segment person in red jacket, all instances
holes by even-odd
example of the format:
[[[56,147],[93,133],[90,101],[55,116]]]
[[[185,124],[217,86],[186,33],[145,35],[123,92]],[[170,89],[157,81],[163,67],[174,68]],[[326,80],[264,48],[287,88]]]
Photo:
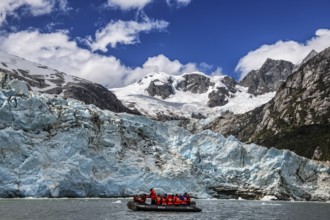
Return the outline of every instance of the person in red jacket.
[[[139,204],[144,204],[146,200],[146,195],[144,194],[140,196],[134,196],[133,198],[134,202],[141,203]]]
[[[173,204],[173,195],[168,195],[166,198],[166,202],[168,206],[174,205]]]
[[[162,196],[161,205],[165,205],[166,207],[167,203],[166,198],[168,196],[165,194]]]
[[[162,197],[159,195],[157,195],[156,200],[156,205],[161,205],[162,203]]]
[[[154,205],[156,204],[156,199],[157,197],[156,192],[152,187],[150,190],[150,195],[149,196],[151,199],[151,204]]]
[[[146,196],[147,198],[146,194],[143,194],[140,199],[140,203],[145,204],[146,200]]]
[[[174,205],[178,206],[181,205],[181,201],[179,196],[177,193],[174,197]]]
[[[187,200],[187,204],[189,207],[191,200],[190,199],[190,195],[188,193],[184,193],[187,195],[185,196]]]
[[[183,195],[180,199],[181,201],[181,205],[187,205],[187,198],[184,196]]]

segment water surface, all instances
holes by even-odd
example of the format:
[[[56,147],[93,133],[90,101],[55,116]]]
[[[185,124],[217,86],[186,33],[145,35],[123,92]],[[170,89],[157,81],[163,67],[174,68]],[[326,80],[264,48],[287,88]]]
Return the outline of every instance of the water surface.
[[[42,219],[55,220],[60,219],[85,220],[95,219],[108,220],[112,219],[119,220],[123,219],[128,220],[132,219],[136,220],[155,219],[178,219],[182,220],[195,219],[203,219],[205,220],[214,219],[279,219],[283,220],[288,219],[311,220],[309,219],[330,220],[330,203],[306,202],[253,201],[239,200],[196,200],[197,204],[203,211],[199,213],[151,212],[135,212],[128,209],[126,205],[129,199],[0,199],[0,220],[17,220]]]

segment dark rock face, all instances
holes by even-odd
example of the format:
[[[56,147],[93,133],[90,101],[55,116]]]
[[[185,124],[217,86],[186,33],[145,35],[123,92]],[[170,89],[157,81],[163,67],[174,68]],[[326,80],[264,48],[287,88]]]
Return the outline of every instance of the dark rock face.
[[[174,90],[171,84],[171,81],[170,81],[166,83],[160,82],[159,80],[155,80],[150,83],[148,89],[147,87],[147,92],[148,92],[150,96],[159,96],[163,99],[165,99],[169,97],[170,95],[175,94]]]
[[[227,87],[218,87],[217,90],[212,91],[208,96],[209,97],[208,106],[211,107],[222,106],[227,104],[228,102],[228,97],[232,97],[235,92],[236,94],[237,90],[235,87],[237,84],[237,83],[232,77],[226,76],[220,81]]]
[[[104,87],[98,84],[85,80],[81,79],[77,77],[73,77],[75,82],[66,83],[64,78],[67,74],[60,72],[56,72],[51,74],[51,78],[46,80],[46,77],[43,75],[35,75],[25,70],[21,70],[21,69],[9,71],[4,69],[0,69],[0,72],[3,72],[6,77],[20,80],[25,81],[28,85],[30,90],[33,90],[33,88],[44,89],[40,92],[57,95],[63,94],[64,97],[76,99],[82,101],[87,104],[93,104],[98,107],[104,110],[104,109],[116,112],[125,112],[135,114],[140,114],[136,111],[133,111],[125,107],[117,98],[114,94]],[[55,86],[51,87],[50,84],[51,83],[55,84]],[[49,87],[51,89],[46,89]]]
[[[242,86],[249,87],[248,92],[255,95],[258,95],[270,92],[276,91],[292,72],[294,67],[294,65],[290,62],[281,60],[277,60],[267,59],[263,65],[259,70],[254,70],[247,74],[247,75],[239,84]]]
[[[232,77],[226,76],[221,79],[222,87],[215,88],[215,83],[211,82],[210,78],[201,74],[191,73],[193,74],[186,74],[182,77],[185,79],[175,84],[173,78],[169,77],[166,83],[157,79],[150,82],[147,91],[150,96],[159,96],[163,99],[167,98],[171,95],[175,95],[175,89],[196,94],[201,94],[205,93],[209,91],[209,89],[213,89],[213,91],[209,93],[208,98],[209,96],[208,106],[211,107],[222,106],[228,103],[228,98],[233,96],[237,91],[236,87],[237,83]]]
[[[107,89],[101,85],[95,83],[83,82],[78,83],[69,83],[63,87],[64,93],[64,98],[71,98],[76,99],[82,101],[86,104],[93,104],[100,108],[100,109],[113,111],[114,112],[118,112],[137,113],[127,108],[118,100],[116,96]]]
[[[245,114],[235,116],[231,114],[219,119],[208,127],[226,135],[234,135],[243,141],[257,143],[265,146],[291,150],[300,155],[310,158],[318,158],[321,160],[330,160],[330,47],[312,58],[301,66],[296,72],[289,76],[286,82],[281,85],[274,98],[268,103]]]
[[[195,94],[201,94],[206,92],[209,88],[209,87],[213,85],[213,83],[211,83],[209,78],[200,74],[187,74],[183,76],[186,79],[177,84],[177,89],[184,91],[188,91],[191,92]]]
[[[211,107],[222,106],[228,103],[228,99],[227,98],[229,95],[229,93],[227,89],[223,87],[221,87],[216,90],[218,91],[213,91],[207,96],[209,97],[208,106]]]
[[[225,76],[221,81],[225,86],[226,84],[227,89],[228,87],[229,92],[234,93],[238,92],[236,91],[238,90],[234,87],[238,84],[237,83],[233,78],[229,76]]]

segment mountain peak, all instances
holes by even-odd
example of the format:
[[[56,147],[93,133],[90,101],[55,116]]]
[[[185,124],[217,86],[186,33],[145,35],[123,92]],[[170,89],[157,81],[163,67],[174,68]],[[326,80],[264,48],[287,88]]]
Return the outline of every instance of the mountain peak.
[[[105,109],[116,112],[123,112],[136,113],[127,108],[118,100],[116,96],[107,89],[101,85],[75,76],[71,76],[67,74],[40,64],[34,63],[19,57],[8,54],[0,51],[0,73],[3,75],[7,75],[14,79],[24,80],[34,92],[46,93],[61,96],[65,98],[71,98],[79,100],[87,104],[93,104],[101,109]]]
[[[243,86],[248,87],[248,92],[252,94],[257,95],[263,94],[268,92],[272,92],[276,91],[279,87],[293,71],[294,66],[291,62],[283,60],[276,60],[268,58],[267,59],[259,70],[252,70],[240,81],[240,85]]]

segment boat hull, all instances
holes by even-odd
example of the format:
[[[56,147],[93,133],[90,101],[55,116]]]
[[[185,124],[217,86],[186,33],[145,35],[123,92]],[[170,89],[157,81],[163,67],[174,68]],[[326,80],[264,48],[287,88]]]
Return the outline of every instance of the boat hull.
[[[141,204],[137,203],[133,201],[129,201],[127,204],[128,208],[134,211],[160,211],[179,212],[198,212],[202,211],[202,210],[193,205],[187,206],[169,206],[159,205]]]

